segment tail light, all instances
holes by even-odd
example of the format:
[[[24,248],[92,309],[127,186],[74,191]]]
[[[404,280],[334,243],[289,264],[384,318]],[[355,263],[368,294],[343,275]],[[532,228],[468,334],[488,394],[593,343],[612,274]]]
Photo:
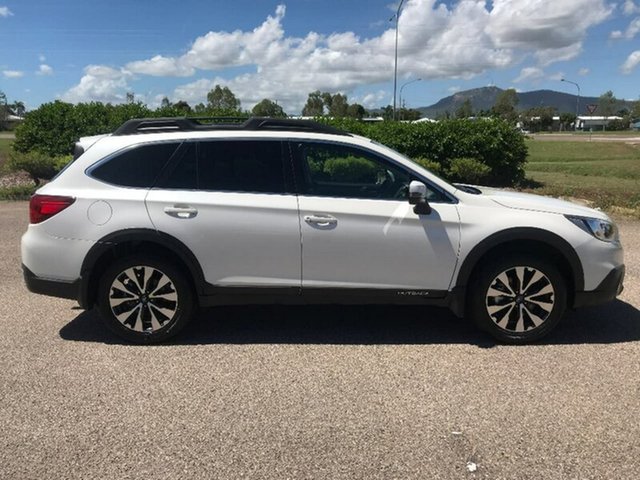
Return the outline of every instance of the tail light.
[[[66,196],[44,195],[35,194],[31,197],[29,210],[30,212],[30,223],[35,224],[40,223],[45,220],[52,217],[68,207],[75,202],[75,198]]]

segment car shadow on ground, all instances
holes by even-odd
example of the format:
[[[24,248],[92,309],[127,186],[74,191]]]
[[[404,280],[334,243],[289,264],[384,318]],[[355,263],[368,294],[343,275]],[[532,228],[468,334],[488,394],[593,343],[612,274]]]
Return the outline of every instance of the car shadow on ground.
[[[359,345],[398,344],[468,344],[490,349],[497,344],[487,334],[478,330],[471,322],[457,318],[446,309],[408,306],[232,306],[206,309],[174,339],[165,345],[218,344],[355,344]],[[640,341],[640,311],[630,304],[617,300],[609,304],[570,312],[553,333],[538,345],[571,344],[604,344]],[[64,340],[115,344],[127,344],[105,328],[95,311],[81,313],[59,331]]]

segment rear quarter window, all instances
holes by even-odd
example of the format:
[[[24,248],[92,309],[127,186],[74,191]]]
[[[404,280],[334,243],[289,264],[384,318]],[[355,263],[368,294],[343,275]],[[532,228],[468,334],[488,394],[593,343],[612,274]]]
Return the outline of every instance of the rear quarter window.
[[[126,149],[92,167],[89,173],[92,177],[110,184],[128,187],[148,188],[152,187],[163,168],[177,149],[180,144],[175,142],[163,143],[145,144]]]

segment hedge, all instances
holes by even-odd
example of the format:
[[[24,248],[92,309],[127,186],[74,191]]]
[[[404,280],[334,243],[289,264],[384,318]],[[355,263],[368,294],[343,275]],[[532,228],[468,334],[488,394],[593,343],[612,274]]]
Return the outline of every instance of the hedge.
[[[516,185],[524,179],[524,166],[526,162],[527,150],[523,135],[506,122],[498,119],[482,119],[473,120],[448,120],[435,123],[361,122],[347,119],[326,121],[327,123],[352,133],[365,136],[396,150],[411,158],[432,162],[440,166],[438,174],[456,181],[472,181],[458,177],[464,169],[458,166],[451,175],[453,161],[457,159],[472,159],[486,166],[488,170],[470,166],[469,160],[465,161],[467,170],[473,169],[475,175],[479,174],[485,183],[498,186]]]
[[[523,180],[527,151],[523,136],[508,123],[498,119],[482,119],[474,120],[448,120],[435,123],[365,122],[352,119],[319,119],[349,132],[365,136],[396,150],[424,165],[450,180],[501,186],[514,185]],[[73,144],[79,137],[111,132],[130,118],[158,116],[181,116],[180,112],[167,108],[152,110],[140,103],[117,105],[94,102],[74,105],[58,101],[45,104],[27,114],[25,120],[16,130],[15,151],[25,153],[36,151],[49,157],[55,162],[53,158],[69,154]]]

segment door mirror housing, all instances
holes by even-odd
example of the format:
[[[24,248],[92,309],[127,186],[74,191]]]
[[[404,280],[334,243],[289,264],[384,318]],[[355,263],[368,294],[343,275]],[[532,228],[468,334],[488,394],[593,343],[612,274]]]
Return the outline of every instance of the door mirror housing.
[[[426,198],[427,196],[427,188],[425,184],[419,181],[410,181],[409,188],[409,203],[414,206],[414,213],[419,214],[431,214],[431,208]]]

